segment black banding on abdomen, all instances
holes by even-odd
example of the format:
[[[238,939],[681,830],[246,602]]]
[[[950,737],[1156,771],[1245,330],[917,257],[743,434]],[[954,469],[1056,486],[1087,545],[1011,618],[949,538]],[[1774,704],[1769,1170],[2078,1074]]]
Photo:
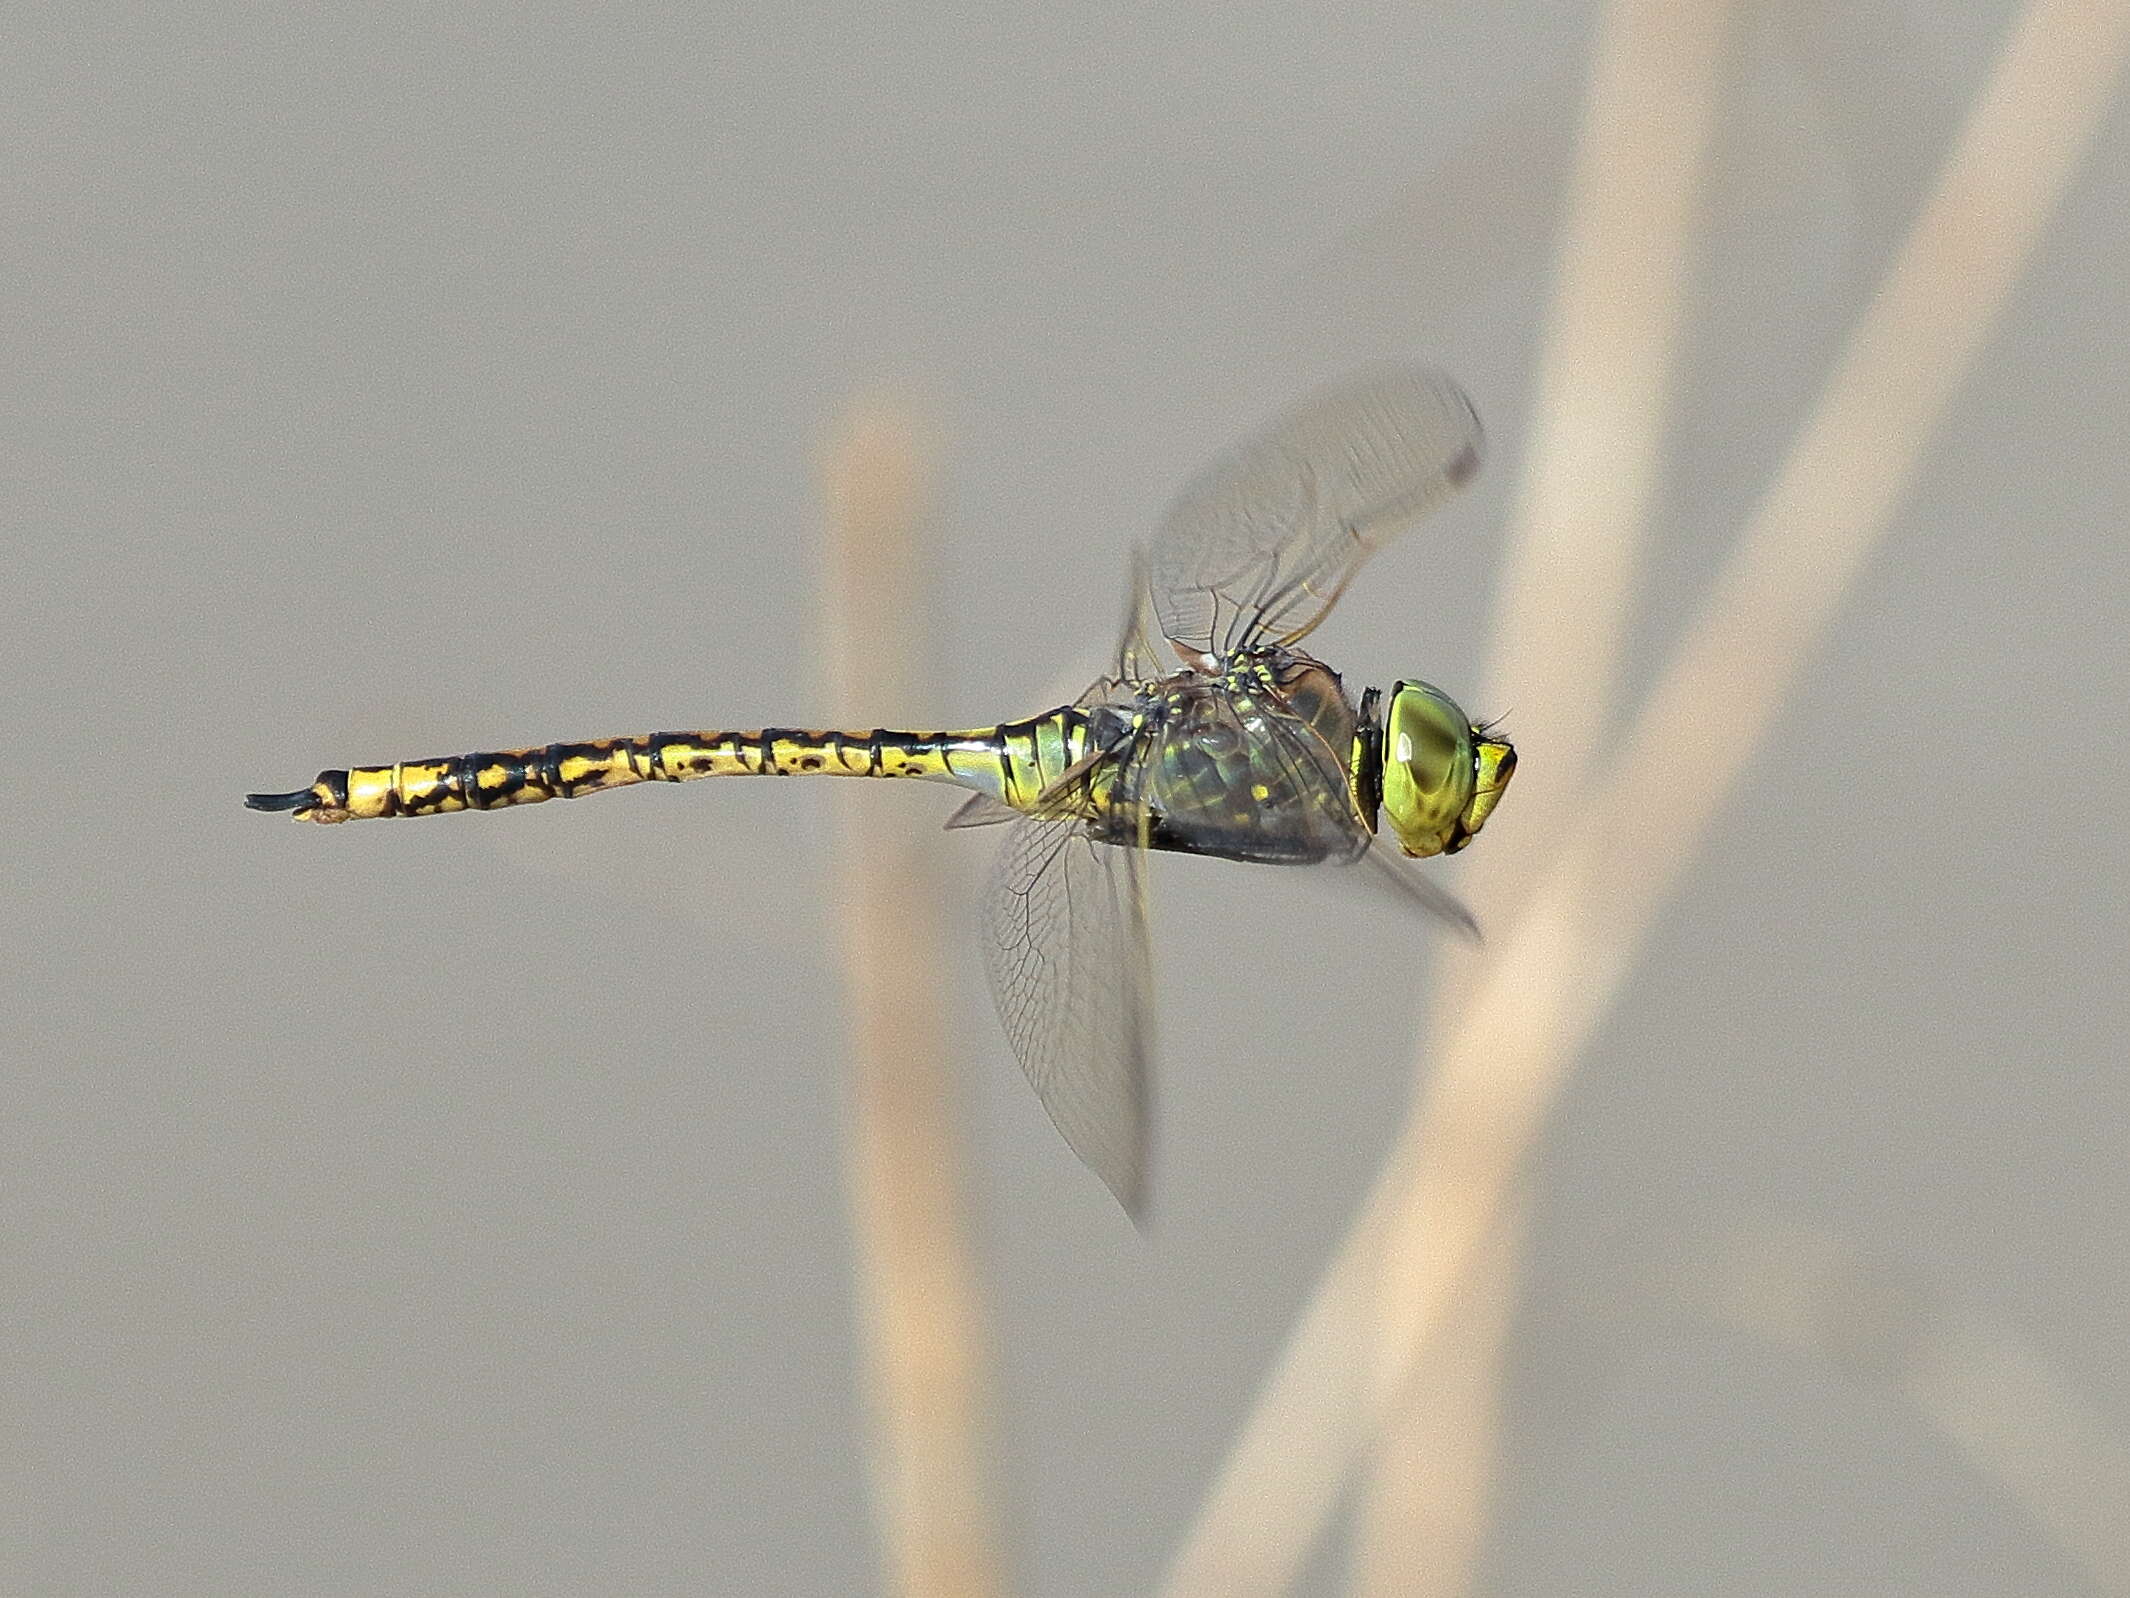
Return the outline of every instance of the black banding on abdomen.
[[[556,774],[555,792],[559,797],[572,798],[584,791],[589,791],[581,781],[565,787],[561,776],[562,768],[573,760],[583,768],[587,776],[597,771],[606,751],[599,746],[581,743],[564,743],[549,746],[550,767]]]
[[[477,781],[479,771],[485,763],[478,752],[469,752],[461,755],[451,762],[445,781],[445,794],[450,797],[458,797],[469,810],[487,808],[487,797],[481,790]]]

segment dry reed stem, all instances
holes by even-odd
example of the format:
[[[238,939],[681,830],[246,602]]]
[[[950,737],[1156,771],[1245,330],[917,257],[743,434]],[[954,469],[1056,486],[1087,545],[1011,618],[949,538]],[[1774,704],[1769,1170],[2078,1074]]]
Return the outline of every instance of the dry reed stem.
[[[1961,1313],[1941,1298],[1872,1265],[1832,1236],[1786,1227],[1754,1227],[1728,1237],[1700,1279],[1683,1284],[1685,1302],[1720,1322],[1823,1360],[1853,1380],[1898,1391],[2078,1562],[2098,1591],[2130,1594],[2130,1449],[2098,1423],[2094,1408],[2010,1329]]]
[[[1730,17],[1726,0],[1614,0],[1599,24],[1516,509],[1511,521],[1485,704],[1515,707],[1515,736],[1543,758],[1530,762],[1508,822],[1476,857],[1465,887],[1485,920],[1511,904],[1524,839],[1558,837],[1570,821],[1613,707],[1639,555],[1662,462],[1692,248],[1699,231],[1701,175],[1717,121]],[[1380,1441],[1358,1516],[1351,1571],[1355,1591],[1421,1598],[1463,1592],[1482,1545],[1496,1445],[1500,1353],[1507,1335],[1519,1250],[1507,1235],[1485,1254],[1484,1275],[1460,1301],[1459,1325],[1446,1328],[1440,1360],[1408,1394]],[[1447,990],[1415,1067],[1417,1101],[1458,1009]],[[1409,1357],[1404,1344],[1385,1343],[1374,1358],[1394,1371]]]
[[[1424,1106],[1392,1151],[1379,1182],[1314,1295],[1169,1574],[1171,1595],[1280,1591],[1318,1532],[1353,1461],[1405,1401],[1412,1367],[1462,1290],[1570,1064],[1630,967],[1651,920],[1694,854],[1856,571],[1884,533],[1891,510],[2105,109],[2130,27],[2130,0],[2034,0],[2021,14],[1913,230],[1869,305],[1793,448],[1701,612],[1564,845],[1484,958]]]
[[[933,840],[866,801],[881,795],[839,792],[839,912],[847,977],[853,1083],[849,1152],[861,1321],[873,1418],[872,1465],[889,1590],[913,1598],[983,1598],[1005,1587],[989,1465],[989,1375],[976,1265],[963,1208],[951,1063],[939,1043],[955,1034],[942,997],[947,985]],[[921,702],[924,604],[917,535],[926,502],[927,454],[907,416],[882,407],[851,417],[823,470],[829,527],[824,616],[830,679],[839,703],[911,706]]]
[[[1505,1196],[1503,1211],[1471,1265],[1469,1280],[1423,1351],[1424,1363],[1407,1386],[1402,1406],[1387,1417],[1358,1503],[1348,1582],[1357,1593],[1424,1595],[1461,1592],[1484,1552],[1502,1446],[1499,1423],[1502,1353],[1514,1322],[1520,1261],[1528,1238],[1528,1195],[1517,1189]]]

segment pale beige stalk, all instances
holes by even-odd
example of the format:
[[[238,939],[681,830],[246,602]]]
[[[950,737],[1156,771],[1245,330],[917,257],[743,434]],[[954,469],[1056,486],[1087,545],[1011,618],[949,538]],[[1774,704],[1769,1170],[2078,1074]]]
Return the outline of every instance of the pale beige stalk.
[[[1593,1025],[1609,1004],[1655,914],[1698,847],[1856,571],[1878,542],[1953,391],[1989,330],[2109,101],[2130,27],[2130,0],[2037,0],[2019,15],[1912,232],[1867,308],[1789,456],[1602,784],[1586,795],[1577,824],[1509,924],[1490,944],[1427,1098],[1318,1289],[1170,1572],[1170,1594],[1278,1592],[1329,1513],[1347,1471],[1403,1402],[1413,1364],[1470,1278],[1528,1147]]]
[[[1462,884],[1484,923],[1499,918],[1513,902],[1535,841],[1560,836],[1588,784],[1593,758],[1619,700],[1618,670],[1650,503],[1659,479],[1688,280],[1700,226],[1702,175],[1717,118],[1730,18],[1725,0],[1612,0],[1596,37],[1516,509],[1512,517],[1483,705],[1513,708],[1513,736],[1534,755]],[[1462,1593],[1482,1545],[1496,1449],[1500,1368],[1520,1250],[1505,1232],[1457,1306],[1436,1357],[1412,1384],[1377,1446],[1360,1503],[1351,1569],[1356,1592],[1415,1598]],[[1460,1009],[1454,984],[1438,997],[1435,1025],[1416,1064],[1417,1101]],[[1394,1381],[1411,1355],[1394,1305],[1378,1321],[1389,1334],[1373,1356]],[[1392,1271],[1384,1290],[1399,1295],[1407,1284]]]
[[[853,1076],[849,1144],[860,1319],[873,1417],[871,1460],[888,1591],[910,1598],[988,1598],[1006,1586],[990,1465],[990,1375],[977,1265],[966,1222],[952,1063],[940,1041],[951,1038],[935,831],[912,828],[875,794],[840,794],[836,910],[843,937]],[[930,633],[919,533],[928,500],[928,452],[906,413],[879,406],[848,418],[824,465],[829,528],[823,623],[834,703],[913,709],[927,702],[922,642]]]
[[[1900,1392],[1985,1476],[2017,1503],[2079,1563],[2097,1592],[2130,1593],[2130,1449],[2100,1422],[2096,1407],[2012,1328],[1992,1322],[1865,1258],[1833,1236],[1784,1226],[1742,1227],[1721,1241],[1697,1276],[1655,1296],[1660,1310],[1676,1305],[1827,1362],[1847,1381]]]

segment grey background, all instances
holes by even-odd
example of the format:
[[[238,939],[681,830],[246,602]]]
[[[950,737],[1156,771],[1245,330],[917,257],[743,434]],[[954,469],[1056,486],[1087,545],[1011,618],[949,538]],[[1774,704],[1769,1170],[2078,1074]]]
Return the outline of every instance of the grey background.
[[[854,1361],[828,808],[818,785],[722,784],[419,825],[309,831],[241,811],[242,789],[299,785],[321,766],[670,726],[993,720],[1046,706],[1100,655],[1129,546],[1198,461],[1313,382],[1381,354],[1426,354],[1467,381],[1493,440],[1477,491],[1370,571],[1318,642],[1357,681],[1414,674],[1473,691],[1594,16],[1579,7],[1205,6],[361,10],[336,18],[237,7],[49,12],[5,51],[4,521],[6,1094],[0,1122],[0,1586],[10,1591],[857,1591],[876,1586]],[[1651,1275],[1737,1225],[1820,1231],[2030,1346],[2117,1438],[2130,1430],[2124,689],[2127,124],[2111,118],[1875,560],[1555,1116],[1540,1154],[1486,1587],[1499,1593],[2087,1592],[2079,1569],[1883,1383],[1649,1304]],[[1164,1010],[1160,1224],[1142,1240],[1056,1140],[1002,1051],[972,951],[956,946],[972,1173],[1002,1385],[1003,1492],[1026,1591],[1124,1593],[1150,1586],[1392,1134],[1434,954],[1395,913],[1314,884],[1186,863],[1159,872]],[[1672,448],[1633,654],[1645,683],[1780,453],[1998,43],[2004,10],[1887,6],[1753,11],[1736,39]],[[833,705],[818,667],[819,442],[852,397],[886,383],[926,401],[943,440],[934,701]],[[941,893],[968,901],[990,840],[941,838]],[[886,788],[868,798],[928,830],[946,796]],[[1521,848],[1512,795],[1484,846]]]

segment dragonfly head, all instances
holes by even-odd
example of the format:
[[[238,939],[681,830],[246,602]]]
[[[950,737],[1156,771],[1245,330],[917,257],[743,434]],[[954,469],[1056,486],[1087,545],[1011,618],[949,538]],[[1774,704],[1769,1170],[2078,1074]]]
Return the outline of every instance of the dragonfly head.
[[[1455,702],[1430,684],[1407,680],[1394,685],[1385,721],[1382,751],[1382,805],[1404,853],[1417,858],[1459,851],[1479,832],[1498,803],[1514,771],[1517,757],[1511,745],[1470,720]]]

